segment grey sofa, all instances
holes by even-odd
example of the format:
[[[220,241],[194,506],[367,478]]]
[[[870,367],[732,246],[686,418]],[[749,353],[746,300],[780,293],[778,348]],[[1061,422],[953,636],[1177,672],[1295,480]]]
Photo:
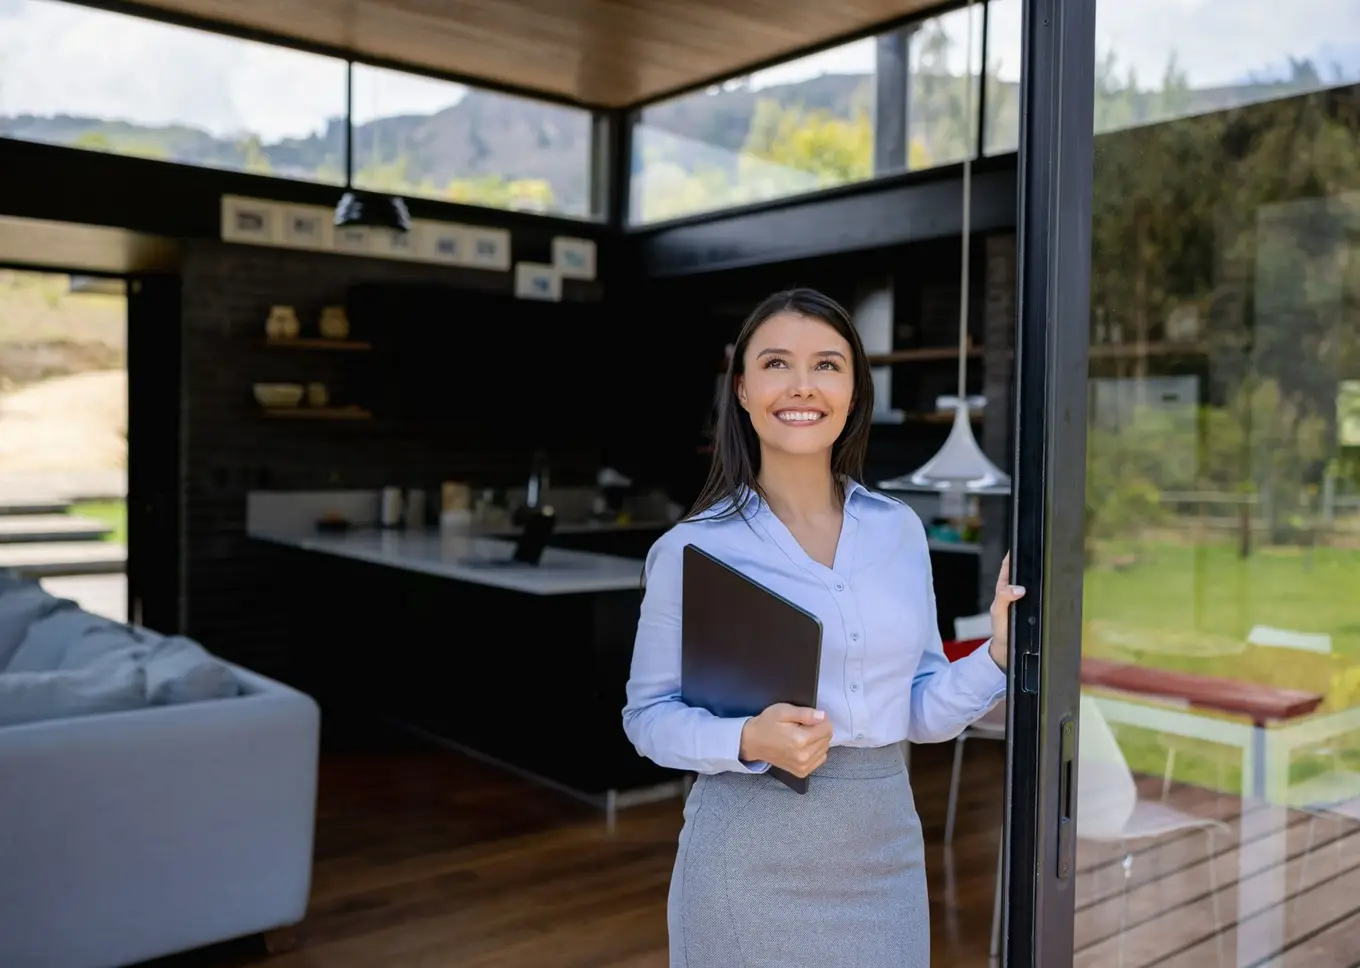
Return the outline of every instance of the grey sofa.
[[[35,584],[0,575],[0,946],[3,968],[109,968],[295,924],[304,918],[310,888],[320,713],[310,697],[212,656],[192,641],[108,621],[46,594]]]

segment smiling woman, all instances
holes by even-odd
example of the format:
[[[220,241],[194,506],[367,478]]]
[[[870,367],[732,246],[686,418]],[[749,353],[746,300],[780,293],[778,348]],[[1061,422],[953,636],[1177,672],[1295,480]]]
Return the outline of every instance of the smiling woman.
[[[671,968],[717,968],[739,963],[755,968],[805,964],[829,968],[925,968],[930,964],[924,847],[900,743],[950,740],[991,708],[1006,690],[1008,608],[1024,591],[998,583],[991,645],[950,664],[940,643],[929,552],[923,523],[909,507],[860,483],[874,391],[863,346],[844,308],[817,292],[801,289],[774,294],[749,315],[736,341],[721,392],[712,474],[693,512],[651,548],[623,720],[625,731],[640,753],[661,765],[701,774],[687,801],[668,905]],[[817,617],[822,627],[817,709],[778,703],[747,716],[720,716],[681,699],[683,552],[690,543]],[[771,767],[811,780],[802,796],[775,780]]]

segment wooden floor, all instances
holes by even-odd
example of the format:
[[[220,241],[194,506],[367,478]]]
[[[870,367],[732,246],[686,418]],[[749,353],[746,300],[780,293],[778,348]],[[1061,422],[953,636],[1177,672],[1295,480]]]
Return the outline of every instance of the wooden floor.
[[[611,834],[598,811],[461,755],[384,742],[381,746],[326,753],[322,760],[313,897],[298,949],[266,958],[255,938],[157,961],[154,968],[375,968],[390,965],[421,968],[665,968],[666,954],[665,899],[681,818],[678,800],[626,810]],[[1123,849],[1082,843],[1079,858],[1076,968],[1237,965],[1238,802],[1191,790],[1173,795],[1176,807],[1226,821],[1233,833],[1216,837],[1216,893],[1210,890],[1207,838],[1201,833],[1178,834],[1141,849],[1125,877]],[[926,832],[932,919],[932,965],[985,968],[987,959],[997,841],[1002,808],[1003,751],[998,743],[980,741],[968,744],[956,841],[950,850],[941,845],[952,746],[913,748],[913,789]],[[1298,892],[1285,909],[1290,948],[1273,964],[1285,968],[1353,968],[1360,960],[1360,827],[1319,823],[1305,871],[1308,818],[1297,814],[1288,829],[1287,883]],[[1148,779],[1144,793],[1155,796],[1156,781]]]

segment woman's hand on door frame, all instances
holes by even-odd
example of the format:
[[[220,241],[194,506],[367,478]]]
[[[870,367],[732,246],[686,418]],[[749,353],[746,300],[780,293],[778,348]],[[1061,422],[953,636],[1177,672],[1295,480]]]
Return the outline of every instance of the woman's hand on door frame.
[[[1010,607],[1026,594],[1023,586],[1010,584],[1009,552],[1007,552],[1001,564],[996,584],[994,598],[990,611],[992,627],[992,636],[989,649],[991,656],[1000,668],[1006,669],[1008,664],[1010,629]]]

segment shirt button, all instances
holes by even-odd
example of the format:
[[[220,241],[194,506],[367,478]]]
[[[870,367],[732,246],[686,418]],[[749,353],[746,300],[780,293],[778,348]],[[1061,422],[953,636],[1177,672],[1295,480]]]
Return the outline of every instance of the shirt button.
[[[851,637],[852,641],[859,641],[860,636],[858,632],[852,632]]]
[[[859,683],[851,683],[850,688],[852,692],[857,691],[859,687]]]
[[[858,732],[854,735],[856,739],[863,739],[864,737],[864,733],[862,732]]]
[[[837,582],[834,587],[836,591],[843,591],[845,587],[843,583]]]

